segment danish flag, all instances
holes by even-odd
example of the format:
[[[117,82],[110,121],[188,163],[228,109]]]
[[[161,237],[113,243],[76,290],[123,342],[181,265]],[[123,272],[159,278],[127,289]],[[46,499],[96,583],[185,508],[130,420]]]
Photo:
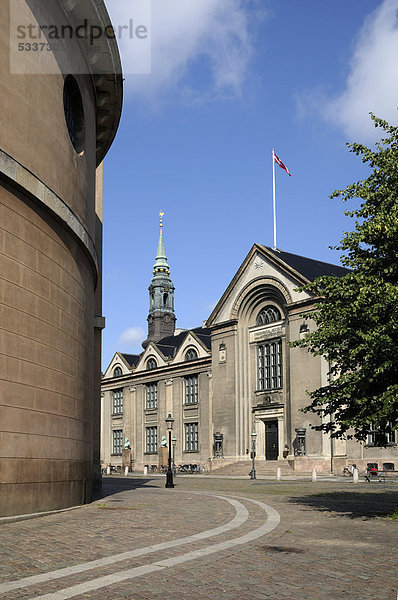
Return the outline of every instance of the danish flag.
[[[289,176],[291,176],[291,174],[288,169],[285,165],[274,152],[274,160],[278,165],[281,168],[286,171]]]

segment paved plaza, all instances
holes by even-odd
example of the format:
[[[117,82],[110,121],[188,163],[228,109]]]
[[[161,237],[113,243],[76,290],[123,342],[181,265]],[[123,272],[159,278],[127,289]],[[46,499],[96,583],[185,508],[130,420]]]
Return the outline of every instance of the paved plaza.
[[[0,600],[35,599],[58,600],[73,599],[196,600],[222,598],[249,600],[254,599],[349,599],[396,600],[398,585],[397,564],[398,522],[385,517],[397,507],[397,482],[385,483],[355,484],[351,481],[282,481],[215,478],[195,476],[177,476],[175,489],[164,489],[164,477],[145,478],[112,476],[105,479],[100,497],[92,504],[34,519],[4,523],[0,526],[1,540],[1,571]]]

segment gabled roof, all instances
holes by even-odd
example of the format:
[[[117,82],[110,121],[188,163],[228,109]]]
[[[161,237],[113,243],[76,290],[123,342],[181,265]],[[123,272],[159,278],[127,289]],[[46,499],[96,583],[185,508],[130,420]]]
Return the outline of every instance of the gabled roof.
[[[331,275],[341,277],[350,271],[343,267],[290,253],[279,250],[275,250],[267,246],[255,243],[252,247],[222,296],[205,323],[213,326],[219,312],[234,290],[238,282],[248,267],[252,259],[258,253],[275,268],[282,272],[294,282],[296,287],[307,284],[312,281],[317,277],[323,275]]]
[[[200,327],[193,329],[184,331],[176,335],[166,337],[154,343],[166,358],[173,358],[189,333],[193,333],[205,347],[209,350],[211,349],[210,329]]]
[[[141,355],[137,355],[131,354],[120,353],[123,357],[130,367],[131,368],[136,367],[140,358]]]
[[[262,246],[273,254],[276,258],[281,260],[310,281],[314,281],[318,277],[325,275],[329,275],[341,277],[348,273],[349,269],[340,266],[325,262],[309,258],[283,251],[274,249],[267,246]]]

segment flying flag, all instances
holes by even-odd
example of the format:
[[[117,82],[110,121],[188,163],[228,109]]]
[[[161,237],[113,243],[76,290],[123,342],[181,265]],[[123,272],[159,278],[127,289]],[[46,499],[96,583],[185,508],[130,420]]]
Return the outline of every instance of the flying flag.
[[[291,176],[291,174],[286,166],[279,158],[275,153],[274,149],[272,149],[272,157],[273,179],[273,214],[274,236],[274,250],[277,250],[276,239],[276,209],[275,186],[275,162],[281,169],[285,170],[288,175]]]
[[[278,165],[281,168],[286,171],[289,176],[291,176],[291,174],[288,169],[285,165],[274,152],[274,160]]]

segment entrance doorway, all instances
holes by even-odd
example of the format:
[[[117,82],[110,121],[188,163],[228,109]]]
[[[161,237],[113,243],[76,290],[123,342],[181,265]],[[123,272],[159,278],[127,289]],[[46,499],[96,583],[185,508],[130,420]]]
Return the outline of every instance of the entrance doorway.
[[[278,460],[278,420],[273,421],[265,421],[265,456],[266,460]]]

